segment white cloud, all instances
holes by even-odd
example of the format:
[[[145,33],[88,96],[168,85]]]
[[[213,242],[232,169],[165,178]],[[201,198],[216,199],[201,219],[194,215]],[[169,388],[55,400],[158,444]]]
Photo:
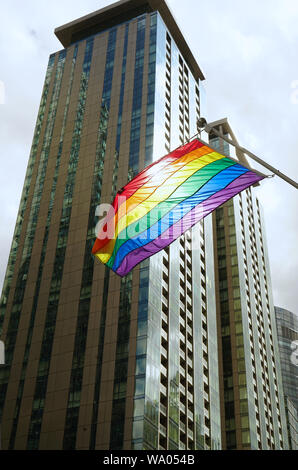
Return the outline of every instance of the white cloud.
[[[252,0],[248,2],[233,0],[205,2],[194,0],[167,0],[175,17],[207,79],[208,118],[212,121],[224,117],[228,118],[240,143],[293,178],[298,180],[297,136],[298,104],[294,104],[291,98],[293,91],[291,84],[298,79],[298,63],[297,59],[298,41],[297,33],[298,5],[297,0]],[[62,48],[54,33],[54,28],[111,3],[110,0],[58,0],[39,2],[35,0],[4,2],[1,9],[0,40],[1,81],[5,84],[5,104],[0,106],[0,201],[3,208],[0,235],[0,279],[4,274],[26,167],[49,54]],[[273,283],[275,303],[298,312],[297,289],[295,275],[298,270],[298,260],[296,244],[298,225],[298,209],[297,192],[276,177],[260,186],[258,194],[264,208]]]

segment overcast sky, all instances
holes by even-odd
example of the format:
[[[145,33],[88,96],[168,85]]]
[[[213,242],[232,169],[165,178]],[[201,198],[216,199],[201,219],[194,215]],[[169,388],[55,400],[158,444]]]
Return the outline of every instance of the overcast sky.
[[[294,179],[298,181],[298,134],[297,129],[298,107],[298,0],[212,0],[207,2],[202,0],[167,0],[170,8],[206,78],[205,84],[208,108],[205,115],[210,122],[227,116],[239,143]],[[53,33],[56,27],[112,3],[110,0],[11,0],[7,2],[1,1],[0,34],[0,188],[1,213],[0,236],[0,288],[3,281],[33,135],[49,54],[63,48]],[[298,191],[278,178],[265,180],[256,191],[264,209],[275,304],[298,313],[298,285],[297,281],[298,261],[297,239],[298,219]]]

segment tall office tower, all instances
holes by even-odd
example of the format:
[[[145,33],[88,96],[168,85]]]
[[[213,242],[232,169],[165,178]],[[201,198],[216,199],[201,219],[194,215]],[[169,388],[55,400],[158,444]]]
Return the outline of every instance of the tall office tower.
[[[297,409],[289,397],[285,396],[285,403],[286,415],[288,432],[289,444],[289,448],[292,450],[298,450],[298,414]]]
[[[297,437],[298,431],[297,425],[298,403],[298,316],[295,314],[285,309],[279,307],[275,307],[275,316],[277,328],[278,341],[281,363],[281,368],[284,394],[285,398],[289,436],[290,448],[294,450],[298,450],[298,441]]]
[[[275,320],[268,258],[261,207],[254,193],[254,188],[250,188],[231,200],[213,213],[216,291],[218,319],[218,336],[221,408],[222,444],[224,449],[287,449],[288,445]],[[210,125],[232,140],[237,141],[227,120],[223,119]],[[229,145],[223,140],[210,133],[210,140],[213,146],[226,154],[230,152]],[[241,162],[248,165],[243,154],[237,150],[235,157]]]
[[[96,208],[100,203],[110,203],[118,190],[143,167],[184,143],[197,132],[196,121],[200,114],[200,83],[204,77],[164,0],[124,0],[58,28],[55,32],[64,48],[50,56],[34,136],[1,299],[1,336],[6,346],[6,368],[1,372],[0,397],[2,411],[3,449],[176,449],[221,448],[221,438],[212,234],[212,218],[208,218],[166,250],[143,263],[122,279],[93,259],[91,251],[95,238]]]

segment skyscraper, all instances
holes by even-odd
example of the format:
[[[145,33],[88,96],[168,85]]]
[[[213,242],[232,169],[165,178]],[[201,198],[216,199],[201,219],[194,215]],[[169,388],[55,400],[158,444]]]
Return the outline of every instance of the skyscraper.
[[[232,449],[284,449],[288,447],[282,385],[271,284],[270,272],[262,210],[253,188],[250,188],[231,200],[213,213],[215,269],[217,308],[221,407],[221,417],[223,448]],[[209,125],[237,143],[227,118]],[[211,145],[228,155],[230,151],[229,145],[222,139],[211,133],[210,139]],[[239,150],[234,157],[247,166],[248,162]]]
[[[268,271],[266,286],[256,273],[263,265],[249,264],[247,281],[240,265],[236,274],[234,251],[242,236],[222,229],[221,208],[215,217],[209,216],[165,250],[139,265],[126,278],[120,278],[92,258],[91,251],[95,239],[96,209],[100,203],[110,203],[119,189],[143,167],[189,140],[197,131],[203,75],[164,0],[124,0],[56,29],[56,34],[64,48],[50,57],[1,299],[0,332],[6,347],[6,367],[1,370],[0,391],[3,449],[195,449],[286,447],[283,431],[284,408],[279,411],[279,379],[276,362],[270,363],[275,341],[271,323],[271,294]],[[223,209],[225,227],[232,216],[244,225],[247,243],[261,231],[241,218],[240,201],[245,205],[245,215],[260,214],[245,204],[256,204],[248,192],[248,203],[243,195]],[[226,236],[235,236],[229,242],[233,250],[226,254],[227,272],[223,273],[222,253],[218,252]],[[230,310],[218,300],[232,294],[229,278],[233,288],[241,290]],[[239,307],[247,282],[252,304]],[[261,360],[256,356],[263,341],[267,344]],[[233,378],[222,360],[230,358]],[[223,328],[231,326],[228,341]],[[234,285],[234,276],[242,285]]]
[[[298,341],[298,316],[295,314],[285,309],[279,307],[275,307],[275,314],[279,348],[281,363],[281,368],[283,384],[283,388],[285,397],[289,436],[291,448],[297,450],[298,446],[298,441],[297,437],[298,431],[297,427],[298,411],[298,361],[297,357]]]
[[[95,211],[99,203],[110,203],[116,192],[135,174],[154,159],[179,146],[196,133],[196,121],[200,114],[200,82],[204,77],[164,1],[122,1],[59,28],[55,32],[65,48],[50,56],[1,301],[1,337],[5,340],[7,366],[1,376],[0,394],[2,409],[3,447],[14,449],[63,449],[219,448],[221,444],[212,240],[210,220],[203,222],[164,252],[143,263],[122,280],[94,260],[91,254],[96,222]],[[210,309],[207,323],[207,303]],[[195,237],[197,246],[192,250]]]

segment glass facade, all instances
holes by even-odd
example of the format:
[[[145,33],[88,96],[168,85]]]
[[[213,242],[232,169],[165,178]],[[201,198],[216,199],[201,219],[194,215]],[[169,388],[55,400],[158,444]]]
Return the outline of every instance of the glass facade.
[[[105,85],[103,93],[102,103],[106,111],[103,115],[104,119],[104,131],[105,139],[103,139],[103,132],[100,128],[99,137],[101,145],[101,156],[99,168],[97,168],[94,174],[98,176],[100,173],[100,193],[101,188],[104,166],[104,160],[106,148],[106,143],[108,124],[107,111],[110,107],[110,102],[112,86],[112,69],[114,65],[115,57],[115,50],[117,34],[117,29],[113,29],[110,33],[107,56],[107,60],[105,80]],[[96,439],[96,428],[98,416],[98,407],[100,392],[100,376],[102,364],[103,348],[105,327],[108,289],[110,277],[108,268],[105,270],[104,291],[104,295],[102,301],[101,318],[99,342],[97,361],[96,385],[94,395],[94,400],[92,422],[92,429],[90,443],[90,448],[94,450]],[[111,197],[111,202],[116,194],[118,174],[120,145],[122,122],[124,91],[127,56],[129,23],[125,25],[125,36],[123,50],[123,54],[121,74],[121,84],[117,124],[117,133],[114,157],[113,179]],[[93,197],[93,210],[90,211],[90,215],[94,213],[96,205],[100,199],[100,194]]]
[[[134,449],[187,449],[220,448],[220,430],[216,336],[214,332],[215,306],[213,258],[208,243],[212,228],[210,222],[203,223],[164,252],[141,264],[137,272],[119,281],[117,288],[109,270],[96,266],[90,254],[93,240],[93,227],[97,222],[96,207],[102,200],[111,202],[117,190],[146,165],[188,140],[196,131],[196,121],[200,114],[200,85],[180,51],[159,12],[146,13],[82,41],[51,57],[43,94],[46,99],[53,68],[55,75],[45,128],[44,150],[41,154],[36,190],[31,206],[32,217],[27,225],[28,236],[22,249],[30,261],[31,225],[38,220],[39,196],[43,195],[43,183],[47,182],[45,169],[51,156],[46,146],[55,141],[52,134],[66,57],[72,57],[67,74],[68,88],[62,92],[66,98],[57,149],[46,223],[28,333],[26,353],[16,401],[14,423],[9,432],[9,448],[41,449],[57,437],[46,428],[53,408],[50,399],[55,374],[60,374],[56,361],[60,338],[58,326],[63,324],[63,313],[67,306],[67,290],[64,286],[69,268],[67,246],[70,242],[77,214],[76,197],[78,185],[83,184],[82,168],[87,135],[93,138],[89,116],[89,97],[94,93],[97,61],[105,54],[105,67],[101,76],[100,97],[97,105],[98,123],[95,152],[90,176],[91,196],[86,205],[88,209],[88,224],[82,228],[81,270],[73,271],[76,284],[68,284],[77,300],[70,304],[75,313],[70,324],[68,363],[61,415],[60,447],[65,449],[84,448],[100,448],[100,442],[112,449],[120,449],[130,444]],[[104,384],[107,338],[110,333],[111,309],[111,294],[117,299],[112,318],[115,323],[113,375],[110,388],[109,418],[103,410],[107,390]],[[84,425],[83,409],[90,407],[87,401],[89,350],[95,350],[94,379],[89,393],[93,398],[90,412],[90,422]],[[99,319],[95,326],[96,343],[90,348],[90,342],[95,286],[100,282]],[[133,404],[131,435],[127,438],[127,416],[128,396],[132,396]],[[26,422],[21,417],[24,400],[29,401],[29,389],[31,389],[31,413]],[[28,374],[33,355],[37,358],[36,377],[30,388]],[[133,381],[129,375],[133,363],[129,351],[135,344],[135,360]],[[61,182],[64,181],[64,191],[61,195],[60,217],[56,216]],[[7,349],[9,354],[14,336],[7,327]],[[1,395],[4,403],[8,376],[2,378]],[[35,348],[37,327],[40,323],[40,350]],[[53,253],[52,272],[46,267],[50,249]],[[19,270],[20,283],[26,281],[26,271]],[[44,319],[40,320],[38,307],[42,303]],[[196,236],[200,242],[194,251],[192,240]],[[103,437],[102,426],[106,420],[108,432]],[[11,316],[10,323],[16,332],[15,316]],[[56,237],[50,235],[56,223],[58,229]],[[47,278],[48,298],[43,298]],[[136,321],[136,337],[130,335]],[[62,164],[68,153],[69,159],[66,167]],[[81,429],[89,431],[82,438]],[[74,96],[78,102],[74,108]],[[137,284],[137,297],[134,289]]]
[[[221,448],[219,407],[217,355],[217,340],[214,327],[216,322],[214,284],[213,252],[205,248],[205,234],[212,234],[212,225],[207,221],[201,226],[171,245],[167,250],[151,259],[140,270],[137,347],[133,429],[132,436],[134,449],[190,449]],[[153,160],[181,145],[196,133],[196,121],[200,114],[199,86],[159,13],[151,16],[148,90],[151,89],[152,99],[148,91],[146,142],[146,158],[150,149],[148,140],[153,147]],[[155,101],[151,81],[155,78]],[[148,137],[148,132],[154,129],[153,140]],[[200,241],[193,245],[192,241],[196,236]],[[210,307],[209,319],[207,323],[207,311]],[[154,119],[154,125],[147,126]],[[155,112],[152,116],[152,104]]]
[[[97,145],[92,184],[92,191],[90,203],[87,239],[85,248],[84,261],[80,294],[74,349],[67,410],[65,421],[65,426],[63,444],[63,449],[74,449],[76,444],[76,435],[78,424],[81,391],[84,366],[84,357],[86,345],[89,315],[93,274],[94,261],[90,254],[93,244],[93,234],[95,222],[95,214],[98,203],[101,199],[101,191],[104,163],[109,116],[110,102],[114,66],[115,50],[117,30],[112,29],[109,33],[106,58],[104,81],[101,102],[101,110],[99,124]]]
[[[275,307],[275,314],[277,329],[279,350],[280,352],[281,366],[283,381],[284,392],[286,396],[290,398],[290,399],[298,410],[298,402],[297,391],[298,387],[297,366],[297,362],[295,359],[296,342],[298,341],[298,316],[295,314],[285,309],[279,307]]]
[[[59,303],[59,296],[63,273],[63,269],[72,205],[72,198],[75,181],[80,145],[80,132],[82,128],[86,97],[86,93],[88,86],[93,46],[93,39],[86,41],[86,47],[83,65],[77,110],[77,117],[73,134],[68,171],[65,188],[56,249],[54,265],[50,287],[48,304],[42,341],[35,389],[30,423],[29,427],[27,447],[29,450],[38,449],[44,406],[47,390],[48,377],[50,368],[51,355],[55,331],[57,314]]]
[[[297,358],[298,332],[298,316],[295,314],[285,309],[279,307],[275,307],[275,315],[278,339],[278,343],[280,356],[283,387],[286,404],[288,428],[289,434],[290,448],[297,451],[297,439],[298,427],[297,423],[298,403],[298,383],[297,368],[298,362]]]
[[[16,261],[17,254],[24,216],[27,206],[29,192],[31,184],[34,166],[36,159],[42,125],[44,118],[46,105],[55,61],[55,54],[52,54],[49,59],[42,96],[37,119],[34,136],[24,183],[18,215],[11,248],[1,297],[0,312],[0,334],[2,331],[2,327],[10,289],[14,268]],[[5,389],[3,385],[2,390]]]
[[[219,356],[222,380],[221,395],[223,422],[223,448],[230,449],[288,449],[288,442],[285,427],[285,414],[274,318],[269,266],[261,207],[253,192],[252,187],[231,200],[216,211],[213,217],[216,232],[215,245],[215,253],[217,285],[218,320],[221,349]],[[229,156],[229,148],[222,139],[211,138],[210,144]],[[229,134],[226,122],[217,126],[225,136]]]
[[[59,171],[63,146],[63,142],[65,131],[65,127],[69,106],[70,96],[73,82],[77,53],[77,45],[74,50],[66,101],[65,106],[63,120],[60,137],[54,176],[51,190],[51,194],[42,246],[41,254],[36,284],[34,292],[33,304],[31,314],[28,334],[27,335],[25,351],[22,367],[22,371],[18,389],[18,397],[15,409],[13,426],[11,434],[9,447],[13,450],[18,421],[24,388],[24,379],[25,379],[32,337],[32,329],[34,324],[42,276],[44,265],[45,256],[47,244],[55,194],[57,186],[57,182]],[[61,54],[61,58],[66,55]]]

